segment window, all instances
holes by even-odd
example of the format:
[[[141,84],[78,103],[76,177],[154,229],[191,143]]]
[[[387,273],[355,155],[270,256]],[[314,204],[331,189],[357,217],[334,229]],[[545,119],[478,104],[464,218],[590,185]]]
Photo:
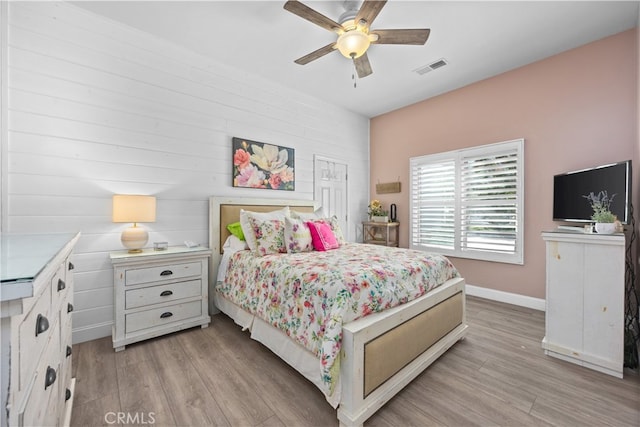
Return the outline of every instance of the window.
[[[432,251],[451,256],[518,264],[523,264],[523,182],[524,170],[523,153],[524,139],[511,141],[443,153],[410,158],[411,187],[410,248]]]

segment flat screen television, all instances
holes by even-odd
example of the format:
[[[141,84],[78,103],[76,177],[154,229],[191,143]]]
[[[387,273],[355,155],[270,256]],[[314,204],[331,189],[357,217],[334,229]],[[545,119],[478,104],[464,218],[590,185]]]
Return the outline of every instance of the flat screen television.
[[[632,177],[631,160],[556,175],[554,177],[553,216],[554,221],[581,222],[592,222],[591,217],[593,213],[590,203],[584,196],[592,192],[597,194],[601,191],[606,191],[609,197],[613,197],[610,209],[623,224],[628,224],[630,220],[631,192],[631,181]]]

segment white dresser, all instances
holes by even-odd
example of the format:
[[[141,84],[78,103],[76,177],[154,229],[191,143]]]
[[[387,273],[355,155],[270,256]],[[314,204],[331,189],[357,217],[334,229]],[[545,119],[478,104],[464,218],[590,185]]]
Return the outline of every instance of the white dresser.
[[[80,234],[22,235],[3,234],[1,238],[0,259],[1,290],[2,392],[3,411],[2,412],[2,426],[46,426],[69,425],[71,414],[75,381],[72,377],[72,353],[73,269],[71,254]]]
[[[621,378],[623,374],[624,352],[624,303],[625,281],[625,238],[623,234],[605,235],[564,232],[546,232],[541,235],[546,243],[546,333],[542,343],[546,354]]]
[[[128,344],[195,326],[207,327],[210,322],[208,311],[208,267],[211,251],[205,247],[188,248],[184,247],[170,247],[162,252],[147,248],[140,253],[131,254],[125,251],[111,253],[111,260],[114,267],[114,325],[112,331],[113,348],[117,351],[123,350]]]

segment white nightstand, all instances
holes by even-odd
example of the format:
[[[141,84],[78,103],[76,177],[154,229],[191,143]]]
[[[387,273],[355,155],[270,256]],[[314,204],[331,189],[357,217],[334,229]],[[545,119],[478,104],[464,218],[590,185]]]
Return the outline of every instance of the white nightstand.
[[[132,343],[195,326],[207,327],[210,322],[208,311],[208,260],[211,255],[211,249],[201,247],[191,248],[180,246],[161,251],[146,249],[139,253],[131,254],[126,251],[112,252],[110,256],[114,269],[114,325],[112,331],[113,348],[117,351],[124,350],[125,346]]]

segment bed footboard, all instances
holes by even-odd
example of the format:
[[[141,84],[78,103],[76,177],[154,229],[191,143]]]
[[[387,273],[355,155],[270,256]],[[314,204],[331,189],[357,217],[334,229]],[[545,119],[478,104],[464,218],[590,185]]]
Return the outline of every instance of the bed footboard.
[[[359,426],[448,349],[466,335],[465,299],[464,278],[455,278],[450,280],[436,289],[416,300],[376,315],[366,317],[344,326],[343,331],[341,361],[342,397],[338,413],[340,424],[346,426]]]

